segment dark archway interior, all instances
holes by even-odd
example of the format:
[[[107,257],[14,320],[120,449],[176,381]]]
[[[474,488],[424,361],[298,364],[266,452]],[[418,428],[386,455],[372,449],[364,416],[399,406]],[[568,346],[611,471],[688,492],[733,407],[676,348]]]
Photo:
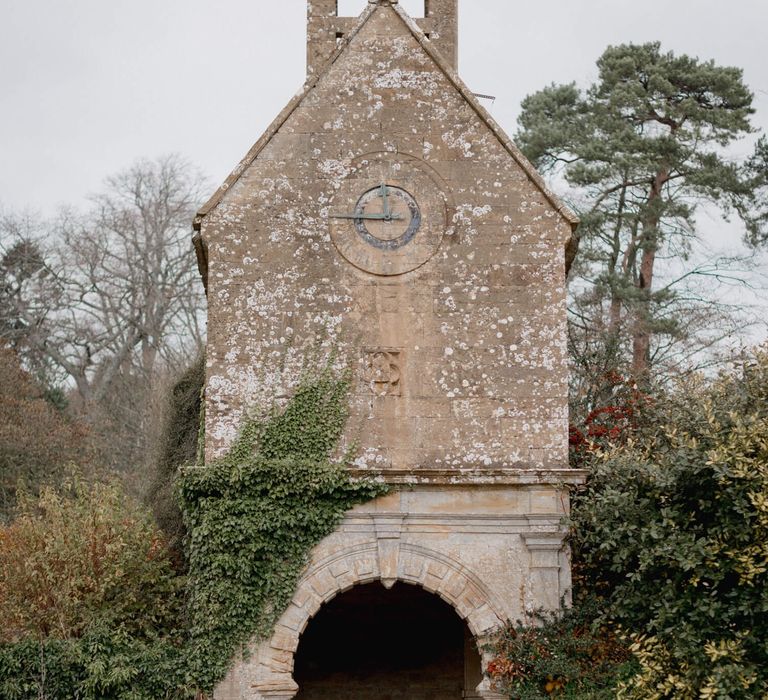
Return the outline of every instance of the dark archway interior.
[[[354,588],[330,601],[309,624],[302,637],[295,659],[294,677],[300,688],[297,700],[460,700],[467,683],[464,677],[479,675],[480,661],[466,625],[446,602],[418,587],[399,583],[388,591],[379,582]]]

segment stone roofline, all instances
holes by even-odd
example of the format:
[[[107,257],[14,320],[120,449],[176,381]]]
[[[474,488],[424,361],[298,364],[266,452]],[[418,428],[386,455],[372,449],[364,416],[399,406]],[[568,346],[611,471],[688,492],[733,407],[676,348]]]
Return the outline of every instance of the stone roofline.
[[[470,106],[483,123],[490,129],[500,143],[526,174],[530,180],[541,192],[549,203],[566,221],[574,232],[579,223],[579,217],[547,187],[542,178],[530,162],[516,146],[455,71],[440,54],[414,20],[401,8],[396,0],[369,0],[369,4],[360,17],[355,28],[344,37],[338,48],[321,70],[308,78],[300,92],[295,95],[213,195],[198,211],[193,221],[193,240],[200,273],[207,289],[208,254],[207,242],[202,239],[201,230],[203,219],[220,203],[227,192],[240,178],[245,171],[255,160],[316,85],[326,74],[375,12],[382,6],[391,8],[404,23],[421,46]]]

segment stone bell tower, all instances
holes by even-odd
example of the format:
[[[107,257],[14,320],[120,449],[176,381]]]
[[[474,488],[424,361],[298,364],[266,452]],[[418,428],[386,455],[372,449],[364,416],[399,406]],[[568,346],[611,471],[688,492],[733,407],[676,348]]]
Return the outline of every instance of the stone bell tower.
[[[319,544],[271,639],[255,643],[248,659],[238,659],[216,692],[218,700],[404,698],[499,698],[483,675],[483,644],[508,620],[523,619],[532,608],[557,608],[569,595],[570,571],[561,519],[568,509],[568,484],[581,482],[583,473],[568,468],[566,325],[564,250],[577,219],[545,187],[536,172],[457,76],[457,0],[426,0],[424,18],[410,19],[394,0],[368,0],[359,18],[338,17],[336,0],[308,0],[308,81],[196,217],[196,247],[210,302],[206,405],[206,451],[209,459],[227,450],[247,410],[264,408],[296,387],[308,349],[317,348],[355,370],[346,442],[359,444],[354,475],[380,474],[393,488],[389,495],[350,511],[338,530]]]
[[[307,25],[307,72],[310,77],[325,65],[338,48],[343,40],[357,25],[357,18],[340,17],[338,13],[338,0],[308,0],[307,5],[308,20]],[[458,0],[424,0],[424,17],[414,19],[419,28],[454,70],[458,70]]]

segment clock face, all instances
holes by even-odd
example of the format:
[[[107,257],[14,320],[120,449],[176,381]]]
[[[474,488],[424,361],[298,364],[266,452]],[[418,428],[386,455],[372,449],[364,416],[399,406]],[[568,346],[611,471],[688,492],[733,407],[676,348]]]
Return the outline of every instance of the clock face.
[[[364,193],[357,202],[353,216],[356,230],[363,240],[375,248],[388,251],[396,250],[410,243],[418,232],[421,225],[421,213],[415,198],[408,192],[401,188],[382,183],[379,187],[373,188]]]
[[[343,182],[330,207],[328,217],[332,240],[342,256],[359,269],[378,275],[398,275],[418,268],[430,259],[439,247],[446,229],[446,200],[443,187],[428,167],[417,159],[399,154],[385,153],[363,157],[354,165],[351,175]]]

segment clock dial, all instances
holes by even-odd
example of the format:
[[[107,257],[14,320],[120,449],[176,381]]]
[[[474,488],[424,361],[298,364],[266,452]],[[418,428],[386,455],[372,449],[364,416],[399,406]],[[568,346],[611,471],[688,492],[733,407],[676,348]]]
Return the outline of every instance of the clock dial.
[[[395,250],[404,246],[411,242],[418,232],[421,224],[421,213],[415,198],[405,190],[399,187],[390,186],[385,183],[380,186],[369,190],[362,195],[356,204],[354,224],[358,233],[364,241],[376,248],[383,250]]]
[[[415,158],[403,154],[383,153],[361,157],[351,168],[351,174],[341,184],[329,207],[328,216],[331,237],[335,246],[343,258],[359,269],[377,275],[399,275],[416,269],[429,260],[438,249],[446,230],[446,198],[444,185],[427,165]]]

